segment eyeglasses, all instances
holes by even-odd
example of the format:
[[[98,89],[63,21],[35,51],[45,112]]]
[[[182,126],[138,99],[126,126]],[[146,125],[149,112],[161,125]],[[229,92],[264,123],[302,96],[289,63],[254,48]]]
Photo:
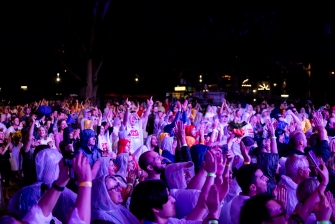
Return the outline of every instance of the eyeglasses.
[[[117,185],[114,187],[106,190],[109,192],[113,190],[116,192],[121,192],[122,189],[120,184],[121,183],[117,182]],[[107,189],[107,186],[106,187]]]

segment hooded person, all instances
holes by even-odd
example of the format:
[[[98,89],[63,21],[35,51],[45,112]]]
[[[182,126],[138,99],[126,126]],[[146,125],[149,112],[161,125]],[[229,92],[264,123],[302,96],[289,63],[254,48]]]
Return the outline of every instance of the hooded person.
[[[117,171],[115,176],[119,178],[118,179],[124,188],[127,186],[127,183],[126,179],[128,175],[128,171],[133,169],[138,168],[138,166],[137,161],[136,161],[134,156],[133,155],[129,155],[129,153],[122,153],[118,155],[115,161],[115,164],[118,170]]]
[[[138,224],[140,223],[137,218],[122,205],[121,204],[123,201],[121,194],[121,188],[116,179],[112,176],[105,175],[92,180],[92,194],[95,197],[92,197],[91,218],[92,222],[97,220],[102,221],[107,221],[111,223],[120,224]]]
[[[97,160],[100,161],[100,167],[97,173],[96,178],[101,177],[99,176],[110,175],[115,175],[115,166],[113,161],[111,157],[101,157]]]
[[[193,145],[190,149],[191,153],[192,161],[194,164],[194,168],[196,174],[200,168],[205,160],[205,157],[206,151],[210,149],[210,148],[211,147],[200,144],[195,144],[197,145]]]
[[[58,178],[59,174],[59,167],[58,162],[62,159],[62,155],[55,149],[44,149],[36,154],[35,161],[37,179],[37,183],[23,188],[16,192],[9,201],[8,210],[18,216],[19,219],[21,219],[27,214],[29,210],[33,205],[37,203],[47,189],[51,187],[52,183]],[[72,191],[65,187],[61,194],[53,211],[53,216],[56,217],[55,223],[66,223],[66,218],[71,208],[74,208],[76,200],[77,195]]]
[[[175,198],[176,217],[180,219],[186,216],[193,210],[196,205],[198,201],[199,196],[201,192],[200,190],[192,189],[187,189],[187,185],[194,176],[195,175],[194,170],[194,166],[193,162],[181,162],[167,165],[165,169],[165,173],[166,181],[170,189],[170,195]]]
[[[174,137],[168,137],[168,136],[163,139],[161,144],[162,154],[163,157],[168,159],[169,160],[173,163],[175,162],[175,152],[177,144],[177,142]]]
[[[94,163],[95,163],[97,159],[101,157],[101,150],[97,147],[96,138],[96,134],[93,130],[89,129],[84,129],[86,130],[81,131],[80,136],[80,146],[77,153],[78,153],[81,151],[85,157],[87,157],[89,162],[92,167]]]

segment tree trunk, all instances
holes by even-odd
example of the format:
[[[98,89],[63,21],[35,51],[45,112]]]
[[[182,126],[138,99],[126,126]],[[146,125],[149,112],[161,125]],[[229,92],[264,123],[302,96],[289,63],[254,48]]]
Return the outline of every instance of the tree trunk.
[[[97,78],[101,65],[94,71],[93,65],[92,58],[88,58],[90,59],[87,59],[86,74],[86,85],[82,87],[81,91],[80,92],[80,96],[84,97],[86,99],[91,99],[91,102],[93,102],[93,104],[96,104],[96,100],[98,87],[98,82]],[[99,64],[102,64],[102,60],[101,63]]]

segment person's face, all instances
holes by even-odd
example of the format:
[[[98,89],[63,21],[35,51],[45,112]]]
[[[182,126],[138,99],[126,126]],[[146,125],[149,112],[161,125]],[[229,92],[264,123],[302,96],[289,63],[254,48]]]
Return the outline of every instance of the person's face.
[[[93,109],[95,110],[92,110],[92,116],[97,116],[97,110]]]
[[[158,117],[161,118],[163,117],[163,114],[160,110],[158,113]]]
[[[115,166],[112,160],[110,160],[108,167],[108,174],[112,176],[115,175]]]
[[[274,200],[271,200],[267,202],[266,206],[270,214],[271,220],[272,221],[266,221],[261,223],[268,224],[285,224],[289,223],[287,221],[288,217],[286,213],[286,209],[282,207],[279,203]]]
[[[87,118],[91,117],[92,113],[89,111],[87,112],[86,113],[86,118]]]
[[[19,118],[15,118],[13,121],[13,124],[17,126],[19,125]]]
[[[26,111],[27,114],[30,114],[31,111],[30,108],[27,108]]]
[[[162,205],[162,209],[157,209],[158,212],[157,213],[158,216],[164,218],[170,218],[175,216],[176,214],[175,203],[175,199],[168,193],[168,201],[164,204]],[[168,189],[167,190],[168,192]]]
[[[197,133],[195,128],[194,127],[191,131],[191,135],[194,137],[196,137],[196,135]]]
[[[240,110],[237,110],[236,113],[236,117],[240,117],[241,115],[241,114]]]
[[[63,121],[62,121],[60,125],[60,129],[63,130],[67,127],[67,124],[65,120]]]
[[[113,202],[117,205],[121,204],[123,201],[121,194],[122,187],[121,186],[119,182],[118,182],[114,179],[110,177],[107,177],[106,180],[106,188],[110,198],[112,201]]]
[[[88,146],[94,146],[96,142],[96,137],[92,137],[90,138],[89,138],[88,142]]]
[[[256,192],[259,193],[263,193],[267,192],[267,183],[268,179],[263,173],[260,169],[258,169],[255,174],[256,178],[255,186],[256,188]]]
[[[152,134],[151,141],[151,146],[157,146],[158,144],[157,137],[153,135]]]
[[[130,151],[130,142],[127,142],[126,146],[125,147],[125,153],[129,153]]]
[[[135,162],[132,156],[129,156],[128,159],[128,165],[127,170],[130,171],[135,169]]]
[[[228,116],[226,115],[222,115],[220,118],[220,123],[226,123],[228,120]]]
[[[71,131],[73,132],[70,132],[68,136],[69,136],[70,139],[73,139],[74,137],[74,135],[75,131]]]
[[[100,128],[100,134],[104,134],[105,128],[106,127],[102,126]]]
[[[153,112],[156,113],[158,112],[158,107],[156,105],[153,109]]]
[[[46,133],[45,129],[42,127],[40,127],[38,131],[38,135],[41,137],[44,137]]]
[[[299,174],[302,180],[303,179],[307,179],[309,176],[311,171],[309,167],[309,163],[307,159],[305,157],[304,160],[304,166],[298,170]]]
[[[150,152],[149,156],[150,162],[151,160],[149,167],[148,165],[148,170],[152,170],[156,172],[157,173],[161,173],[165,170],[166,164],[162,162],[163,157],[158,154],[157,152],[151,151]]]
[[[135,125],[137,118],[136,120],[136,116],[137,115],[133,114],[131,115],[129,120],[131,125]]]

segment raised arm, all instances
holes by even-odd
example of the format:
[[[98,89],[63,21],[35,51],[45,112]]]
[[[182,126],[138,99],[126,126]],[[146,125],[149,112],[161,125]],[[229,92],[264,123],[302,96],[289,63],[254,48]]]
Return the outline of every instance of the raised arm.
[[[143,127],[145,123],[148,118],[149,115],[152,107],[153,106],[153,102],[152,97],[151,98],[147,100],[147,109],[143,115],[141,119],[142,121],[142,122]]]
[[[23,146],[23,148],[24,152],[28,152],[31,148],[31,145],[33,141],[34,136],[33,135],[34,130],[35,126],[35,118],[33,115],[31,118],[32,122],[31,122],[29,130],[28,135]]]
[[[129,112],[131,104],[131,103],[132,102],[128,101],[128,97],[125,102],[127,108],[124,115],[123,121],[123,125],[126,129],[129,117]]]
[[[271,148],[271,152],[274,153],[278,154],[277,143],[276,139],[275,132],[273,124],[270,121],[266,123],[267,127],[267,128],[269,132],[271,140],[270,146]]]

